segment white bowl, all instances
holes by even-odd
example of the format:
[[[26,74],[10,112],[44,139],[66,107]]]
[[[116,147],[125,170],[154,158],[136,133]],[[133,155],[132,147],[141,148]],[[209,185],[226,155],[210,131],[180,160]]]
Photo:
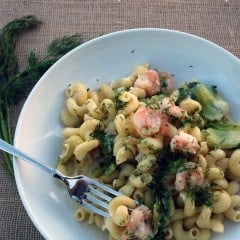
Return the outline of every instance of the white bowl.
[[[64,102],[64,91],[68,84],[77,81],[82,81],[90,88],[96,87],[99,82],[107,82],[128,75],[136,65],[149,61],[151,67],[173,73],[178,84],[195,79],[211,84],[217,85],[219,90],[230,104],[232,116],[235,120],[240,121],[240,100],[239,96],[240,90],[240,60],[233,55],[215,44],[196,36],[177,31],[161,29],[134,29],[113,33],[99,37],[83,44],[68,53],[49,69],[39,81],[34,88],[27,99],[20,115],[15,134],[15,145],[39,161],[55,167],[62,142],[61,132],[62,126],[59,120],[59,114]],[[44,237],[49,240],[107,240],[107,235],[99,231],[96,227],[83,223],[76,222],[73,215],[76,204],[72,202],[64,188],[60,185],[46,173],[39,170],[22,161],[14,161],[14,167],[17,186],[22,200],[28,214],[33,222]],[[215,234],[211,239],[218,240],[238,239],[240,235],[240,227],[233,223],[226,223],[225,234]]]

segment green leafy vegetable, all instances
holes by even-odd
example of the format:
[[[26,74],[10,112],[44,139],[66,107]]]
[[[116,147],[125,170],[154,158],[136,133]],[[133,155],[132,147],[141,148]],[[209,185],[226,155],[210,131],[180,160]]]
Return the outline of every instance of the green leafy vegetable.
[[[160,221],[161,209],[161,205],[159,200],[157,199],[156,199],[152,209],[152,220],[153,234],[154,236],[158,233],[159,229]]]
[[[193,82],[186,84],[186,86],[181,91],[181,97],[182,99],[184,95],[190,95],[192,99],[196,100],[197,101],[201,104],[202,108],[201,114],[206,120],[211,121],[218,121],[223,119],[228,113],[228,103],[221,98],[217,92],[216,87],[209,88],[203,84],[199,82],[195,81],[197,82]]]
[[[165,149],[159,156],[159,167],[153,175],[155,179],[150,183],[149,187],[152,191],[152,195],[153,203],[151,208],[153,215],[153,231],[154,235],[153,239],[164,240],[164,231],[168,225],[169,221],[171,205],[171,194],[169,190],[164,187],[164,178],[170,175],[175,175],[181,167],[182,168],[186,163],[188,159],[179,154],[172,153],[169,149]]]
[[[162,188],[154,186],[156,187],[152,188],[154,189],[154,199],[155,197],[154,203],[152,209],[153,218],[152,222],[153,226],[153,236],[155,236],[151,239],[164,240],[165,233],[164,232],[169,223],[170,211],[170,203],[171,199],[168,191]]]
[[[208,146],[212,148],[230,149],[235,148],[239,148],[240,146],[240,124],[224,123],[220,123],[214,122],[209,124],[210,127],[203,131],[203,133],[206,137]]]
[[[18,66],[17,59],[15,55],[15,46],[17,42],[17,37],[25,31],[37,27],[41,22],[32,15],[28,15],[10,22],[5,26],[3,28],[0,34],[0,137],[6,141],[12,144],[13,141],[12,136],[12,130],[10,124],[10,111],[13,104],[17,103],[22,96],[27,93],[52,64],[56,62],[61,57],[70,50],[81,44],[82,40],[80,35],[66,36],[55,40],[49,45],[48,54],[44,59],[39,59],[34,52],[30,53],[28,57],[28,63],[26,67],[22,72],[18,72]],[[12,159],[11,155],[4,153],[4,155],[9,172],[13,175]]]

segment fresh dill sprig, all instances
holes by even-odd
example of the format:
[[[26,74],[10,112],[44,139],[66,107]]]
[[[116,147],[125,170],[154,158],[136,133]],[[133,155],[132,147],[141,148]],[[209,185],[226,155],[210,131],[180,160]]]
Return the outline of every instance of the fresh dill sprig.
[[[83,41],[81,35],[77,34],[70,36],[66,36],[66,35],[60,38],[53,40],[48,47],[48,52],[50,56],[54,57],[58,57],[65,54],[67,52],[73,49],[73,45],[75,47],[79,45],[79,43]]]
[[[5,80],[17,73],[18,69],[17,58],[16,60],[15,51],[15,47],[17,40],[18,36],[23,33],[23,32],[34,28],[38,26],[41,22],[42,21],[37,20],[35,16],[31,15],[30,15],[17,19],[16,19],[10,22],[4,26],[0,34],[0,78],[2,82],[3,78]]]
[[[74,48],[79,45],[82,41],[80,35],[76,35],[70,36],[64,36],[63,38],[59,38],[54,40],[50,44],[48,48],[49,55],[43,59],[39,60],[35,53],[31,52],[28,57],[28,64],[26,68],[21,72],[15,75],[8,79],[8,81],[4,84],[0,90],[0,100],[5,94],[5,99],[10,104],[15,104],[19,99],[26,91],[31,89],[33,86],[39,79],[47,70],[47,69],[61,57],[70,50]],[[57,50],[59,46],[59,51]]]
[[[16,104],[34,85],[52,64],[53,64],[60,58],[69,51],[82,43],[81,35],[77,34],[70,36],[66,36],[53,40],[48,49],[48,54],[44,59],[39,59],[35,53],[31,52],[28,57],[28,63],[25,69],[21,72],[18,71],[18,64],[15,52],[15,46],[17,41],[17,37],[24,31],[32,29],[41,23],[34,15],[30,15],[17,19],[16,19],[6,24],[0,33],[0,137],[12,145],[13,141],[12,136],[12,131],[10,123],[10,110],[14,104]],[[6,161],[6,164],[10,174],[13,175],[12,159],[11,155],[4,153],[4,157]]]
[[[212,207],[213,203],[214,192],[213,191],[211,187],[212,186],[195,186],[197,187],[187,188],[186,190],[187,196],[191,198],[195,203],[196,207],[200,207],[204,205],[208,207]]]

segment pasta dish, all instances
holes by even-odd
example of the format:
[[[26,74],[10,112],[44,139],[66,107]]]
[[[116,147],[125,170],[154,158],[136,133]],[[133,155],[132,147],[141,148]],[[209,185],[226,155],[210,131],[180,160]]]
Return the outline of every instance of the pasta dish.
[[[127,76],[107,84],[101,84],[95,89],[88,89],[86,85],[79,82],[70,84],[66,89],[66,104],[60,115],[64,125],[62,150],[59,156],[57,167],[63,173],[70,176],[82,174],[89,176],[121,192],[122,196],[114,198],[109,204],[109,217],[105,219],[92,213],[80,206],[75,213],[76,220],[94,224],[103,231],[108,231],[110,240],[126,240],[130,239],[139,240],[161,239],[178,240],[210,240],[212,232],[220,233],[224,232],[224,218],[236,222],[240,222],[240,195],[238,195],[240,178],[240,126],[230,120],[228,103],[220,96],[217,86],[208,86],[196,80],[184,84],[176,89],[175,84],[175,77],[169,73],[150,68],[149,64],[145,63],[138,66]]]

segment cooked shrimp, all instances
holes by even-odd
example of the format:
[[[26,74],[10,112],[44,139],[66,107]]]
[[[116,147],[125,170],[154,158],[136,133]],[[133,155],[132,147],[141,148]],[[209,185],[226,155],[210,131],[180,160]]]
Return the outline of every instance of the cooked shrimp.
[[[140,74],[135,82],[134,87],[138,87],[144,89],[147,95],[150,96],[151,96],[159,92],[160,92],[160,82],[158,72],[155,70],[148,70],[145,74],[141,75]]]
[[[160,108],[162,112],[171,117],[176,118],[181,120],[185,120],[188,116],[187,111],[183,109],[178,106],[175,105],[175,104],[170,98],[166,97],[164,98],[163,98],[161,102],[161,106]]]
[[[198,165],[192,162],[188,162],[186,165],[186,170],[181,170],[176,174],[175,187],[177,191],[183,191],[187,184],[189,184],[190,187],[201,186],[203,183],[204,178],[204,174],[202,168]]]
[[[159,132],[161,124],[161,118],[159,114],[159,112],[154,109],[149,108],[144,106],[142,106],[134,113],[132,117],[133,123],[136,129],[140,136],[151,136]]]
[[[164,94],[168,94],[172,93],[172,92],[174,89],[175,80],[169,73],[165,72],[158,72],[160,83],[161,92]]]
[[[168,117],[160,111],[157,109],[153,109],[143,106],[142,106],[133,114],[132,119],[134,125],[136,130],[141,137],[157,135],[159,134],[163,136],[167,136],[172,137],[177,134],[177,129],[175,126],[168,122]]]
[[[195,154],[200,150],[200,146],[198,143],[197,139],[193,136],[189,134],[182,131],[178,131],[180,132],[174,136],[171,140],[170,145],[172,151],[175,152],[180,152],[190,154]]]
[[[183,171],[176,174],[175,186],[176,190],[180,192],[180,191],[184,190],[185,187],[187,182],[187,171]]]
[[[163,117],[163,124],[161,124],[160,130],[160,134],[164,136],[172,137],[176,135],[177,133],[177,128],[173,125],[170,123],[166,121],[165,122]]]
[[[151,212],[149,208],[144,205],[141,205],[132,210],[132,211],[130,215],[129,222],[125,230],[122,235],[122,240],[135,239],[141,239],[145,240],[146,239],[150,236],[152,235],[151,220]]]

